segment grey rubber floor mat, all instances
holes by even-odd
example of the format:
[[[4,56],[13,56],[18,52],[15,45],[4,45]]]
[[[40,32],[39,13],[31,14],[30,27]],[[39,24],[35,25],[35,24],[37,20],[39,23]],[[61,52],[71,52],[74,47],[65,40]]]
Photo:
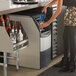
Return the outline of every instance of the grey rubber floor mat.
[[[50,68],[38,75],[39,76],[76,76],[76,69],[75,72],[70,72],[72,73],[68,72],[59,72],[60,68],[54,67],[54,66]]]

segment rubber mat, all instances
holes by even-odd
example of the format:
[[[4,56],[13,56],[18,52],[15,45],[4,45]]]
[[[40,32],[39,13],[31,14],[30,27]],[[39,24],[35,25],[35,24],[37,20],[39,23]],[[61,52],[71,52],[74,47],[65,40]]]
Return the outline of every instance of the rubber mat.
[[[62,72],[58,71],[62,68],[54,67],[54,66],[50,68],[43,72],[38,75],[39,76],[76,76],[76,69],[75,72]]]

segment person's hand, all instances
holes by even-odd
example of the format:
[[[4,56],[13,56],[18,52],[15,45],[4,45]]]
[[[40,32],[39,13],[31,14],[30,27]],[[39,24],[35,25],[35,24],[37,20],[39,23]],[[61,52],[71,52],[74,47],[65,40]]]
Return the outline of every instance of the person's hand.
[[[48,26],[49,24],[46,22],[42,23],[41,22],[39,26],[41,27],[39,28],[44,28]]]
[[[43,9],[42,10],[42,14],[44,11],[46,15],[47,9],[47,7],[45,5]]]

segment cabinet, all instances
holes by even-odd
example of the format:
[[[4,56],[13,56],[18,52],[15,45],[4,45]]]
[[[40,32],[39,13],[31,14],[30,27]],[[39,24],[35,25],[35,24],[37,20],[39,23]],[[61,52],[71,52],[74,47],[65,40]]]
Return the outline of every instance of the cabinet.
[[[64,16],[66,8],[66,6],[64,6],[63,5],[62,10],[59,16],[53,21],[52,26],[52,58],[54,58],[58,56],[63,53],[64,49],[64,43],[63,39],[64,25]],[[57,5],[53,5],[52,8],[52,12],[53,14],[56,10],[57,9]]]
[[[0,26],[0,50],[1,54],[2,52],[7,54],[8,63],[9,65],[9,60],[13,60],[12,59],[14,60],[16,57],[15,53],[18,52],[22,51],[24,49],[28,46],[28,39],[27,35],[24,30],[25,29],[22,29],[23,33],[23,40],[21,41],[19,41],[13,44],[12,40],[11,39],[11,35],[10,38],[5,28],[5,26]],[[21,25],[17,24],[16,23],[16,27],[18,26],[21,27],[19,26],[23,27]],[[14,56],[11,56],[12,53]],[[16,61],[14,61],[15,63],[16,66]],[[10,35],[12,33],[11,31]],[[18,21],[17,23],[19,23]],[[13,22],[14,22],[14,21],[13,20]],[[12,27],[12,24],[11,25]],[[14,26],[14,25],[13,24],[13,26]],[[14,27],[14,29],[15,29],[15,28]],[[11,28],[11,30],[12,30],[12,29]],[[17,38],[17,37],[16,36],[16,38]],[[0,55],[0,57],[1,57],[1,56]],[[2,60],[2,62],[3,62],[3,61]]]
[[[9,52],[9,53],[13,52],[13,45],[5,29],[5,27],[1,27],[0,25],[0,52]],[[9,47],[10,47],[10,48],[9,49]]]
[[[39,62],[40,58],[40,51],[38,50],[40,50],[39,46],[40,48],[39,43],[39,34],[36,26],[32,19],[33,18],[28,17],[28,16],[14,15],[9,15],[10,19],[11,20],[16,21],[20,21],[24,29],[24,31],[25,29],[28,37],[29,43],[29,44],[27,48],[22,50],[22,52],[21,50],[19,54],[20,56],[20,66],[27,67],[31,68],[40,69],[40,60]],[[10,60],[9,59],[9,64],[11,64],[15,65],[15,62]],[[14,54],[11,54],[12,57]],[[29,23],[29,21],[30,21],[30,22]]]
[[[9,16],[11,20],[13,20],[20,21],[24,29],[24,31],[25,29],[28,37],[29,42],[29,46],[26,48],[26,52],[24,48],[23,51],[20,52],[20,66],[33,68],[38,69],[45,67],[51,62],[51,28],[50,30],[51,25],[49,25],[49,27],[42,30],[39,28],[39,18],[41,11],[42,7],[38,7],[40,8],[30,9],[32,10],[23,11],[15,13],[10,14]],[[46,20],[50,18],[51,12],[51,8],[48,8],[47,13],[47,15]],[[15,63],[10,61],[10,63],[14,64]]]
[[[7,65],[9,62],[9,60],[13,60],[12,59],[17,61],[15,61],[16,69],[17,71],[19,68],[19,51],[20,51],[25,48],[27,47],[28,42],[28,38],[27,37],[23,37],[25,38],[21,41],[17,43],[13,44],[13,43],[8,34],[5,28],[5,26],[0,26],[0,52],[3,52],[3,56],[0,56],[0,57],[4,59],[4,61],[2,61],[3,63],[0,62],[0,65],[3,65],[4,67],[4,76],[7,76]],[[15,56],[11,56],[11,54],[14,54]],[[15,49],[14,50],[14,48],[15,48]],[[15,55],[15,54],[16,54],[17,55]],[[7,62],[7,60],[8,60],[8,61]]]
[[[24,28],[28,28],[23,30],[26,30],[27,36],[28,37],[31,39],[28,39],[29,43],[28,41],[29,45],[31,45],[31,46],[28,46],[26,50],[25,47],[17,50],[21,50],[20,53],[20,65],[27,67],[34,68],[38,68],[39,70],[40,66],[40,61],[37,60],[41,59],[37,56],[39,56],[39,52],[37,52],[34,50],[36,49],[40,49],[36,47],[40,45],[36,45],[35,42],[35,41],[38,42],[39,44],[38,40],[39,42],[39,39],[37,35],[38,35],[40,34],[35,35],[30,34],[33,32],[35,34],[35,31],[37,32],[37,30],[33,31],[32,32],[27,32],[27,30],[31,31],[30,30],[30,29],[28,29],[29,28],[24,26]],[[12,0],[1,0],[0,5],[1,3],[0,14],[1,15],[7,14],[20,11],[25,10],[36,8],[44,5],[45,3],[44,4],[42,3],[35,4],[31,5],[33,4],[29,5],[16,5],[12,3]],[[6,39],[5,42],[6,40],[6,44],[8,43],[10,45],[7,45],[9,47],[5,47],[7,48],[7,50],[7,51],[6,50],[6,49],[4,50],[5,49],[3,48],[1,47],[0,51],[3,49],[3,50],[6,51],[6,52],[8,51],[9,53],[9,51],[12,52],[13,48],[13,45],[7,33],[6,32],[4,27],[2,27],[1,30],[2,30],[1,34],[3,31],[2,29],[4,28],[4,30],[6,34],[7,35],[5,39]],[[8,59],[8,64],[10,64],[15,65],[15,61],[9,60]],[[35,40],[34,41],[34,45],[32,45],[32,41],[34,38]],[[6,46],[5,45],[2,41],[0,42],[4,44],[0,45],[2,46]],[[23,20],[21,24],[24,25],[25,25],[25,22],[24,24]],[[15,54],[11,53],[10,56],[15,56],[13,55]],[[26,18],[26,25],[27,23],[28,25],[27,21],[29,18],[28,19]],[[31,29],[33,29],[35,28],[32,27],[31,25]],[[33,26],[34,24],[32,20]],[[8,40],[7,42],[7,37],[8,39]],[[38,41],[36,41],[37,38]],[[30,50],[33,49],[33,51]],[[21,22],[20,19],[19,21]],[[4,36],[5,38],[5,33]],[[34,48],[32,47],[35,47],[35,49]],[[30,62],[33,61],[32,63]],[[29,35],[27,34],[29,33]],[[15,44],[14,46],[16,46]],[[9,48],[10,46],[10,50]],[[29,52],[28,50],[29,48]],[[4,4],[6,5],[3,5]],[[31,64],[28,64],[29,63]]]

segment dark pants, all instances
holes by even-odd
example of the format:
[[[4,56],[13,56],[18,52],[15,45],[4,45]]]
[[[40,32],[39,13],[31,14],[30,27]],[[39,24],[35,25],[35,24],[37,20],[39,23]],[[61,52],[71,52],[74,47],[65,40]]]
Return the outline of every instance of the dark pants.
[[[64,54],[64,59],[65,59],[69,56],[68,53],[70,53],[70,60],[73,61],[75,60],[76,48],[76,26],[65,26],[64,33],[64,49],[65,47]]]

